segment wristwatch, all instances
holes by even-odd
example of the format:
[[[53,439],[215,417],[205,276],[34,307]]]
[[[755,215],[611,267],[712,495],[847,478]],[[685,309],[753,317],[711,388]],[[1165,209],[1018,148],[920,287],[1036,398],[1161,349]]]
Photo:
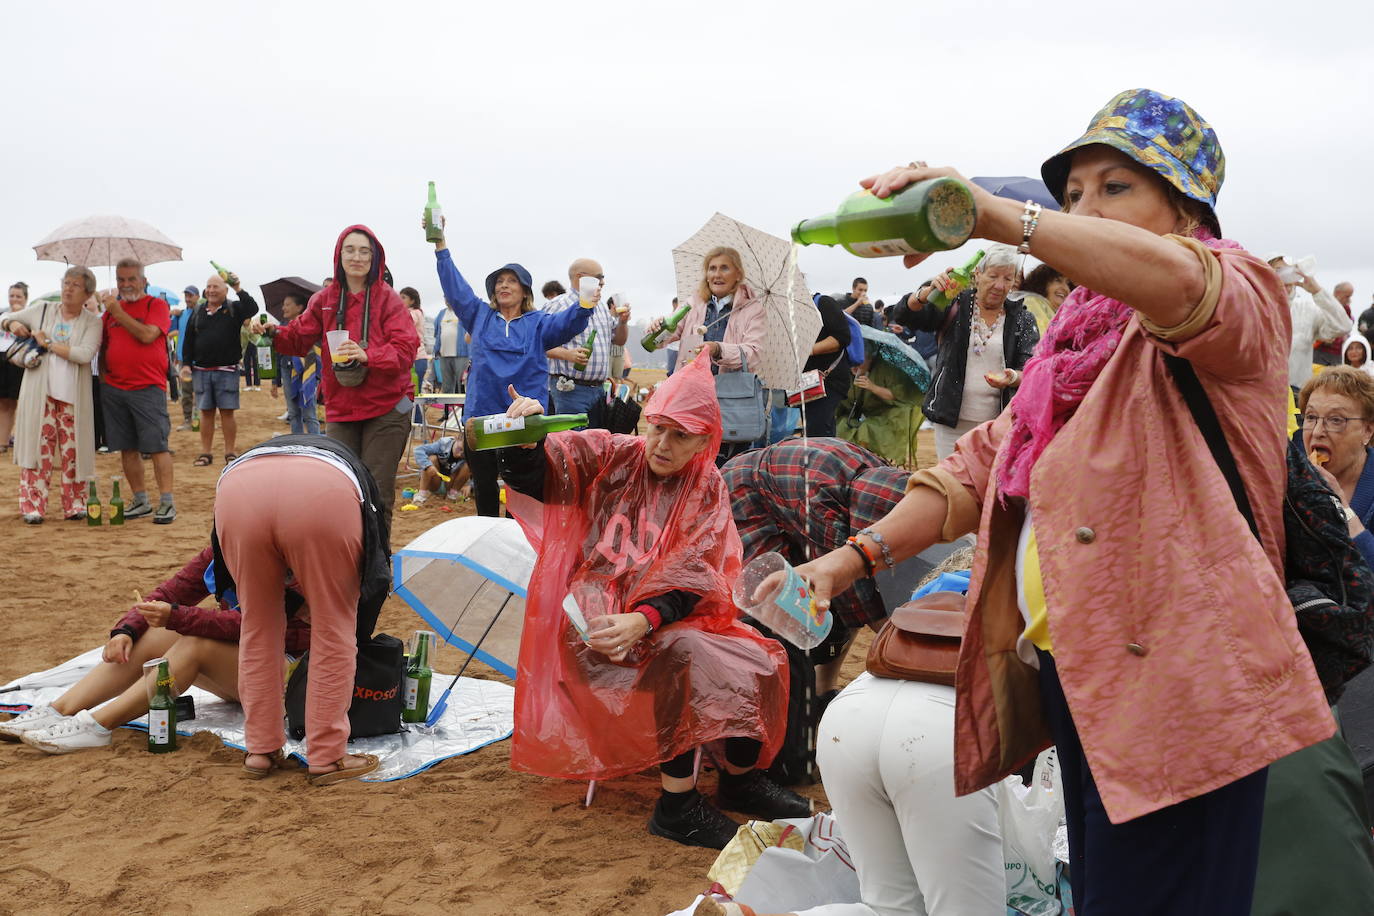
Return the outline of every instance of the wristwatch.
[[[1348,524],[1356,520],[1358,516],[1351,507],[1342,505],[1345,520]]]

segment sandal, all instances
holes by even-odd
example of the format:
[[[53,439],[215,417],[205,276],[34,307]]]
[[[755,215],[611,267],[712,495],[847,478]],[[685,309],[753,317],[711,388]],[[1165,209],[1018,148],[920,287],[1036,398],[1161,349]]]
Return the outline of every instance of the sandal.
[[[332,785],[336,783],[357,778],[370,773],[378,769],[380,764],[379,758],[371,754],[357,754],[352,756],[365,762],[356,766],[344,766],[347,756],[332,764],[335,769],[322,773],[311,773],[307,775],[307,781],[313,786],[322,787]]]
[[[227,452],[224,456],[224,461],[226,465],[237,459],[239,457],[237,453]]]
[[[279,748],[274,752],[267,754],[244,753],[243,771],[248,777],[254,779],[263,779],[269,776],[273,769],[282,767],[286,758],[283,749]],[[269,758],[269,764],[265,767],[253,767],[248,764],[248,758],[253,756],[263,756]]]
[[[202,453],[193,461],[193,466],[198,467],[205,467],[211,465],[213,462],[213,455],[209,453]]]

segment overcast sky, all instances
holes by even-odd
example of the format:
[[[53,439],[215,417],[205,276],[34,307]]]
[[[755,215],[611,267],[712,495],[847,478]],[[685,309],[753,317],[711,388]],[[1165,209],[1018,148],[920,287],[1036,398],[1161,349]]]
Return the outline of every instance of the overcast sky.
[[[377,231],[398,285],[416,286],[430,311],[440,301],[431,251],[417,225],[428,180],[437,181],[457,264],[474,282],[510,259],[524,262],[538,282],[562,277],[575,256],[599,258],[611,292],[628,293],[639,317],[665,312],[673,293],[671,251],[717,210],[782,236],[799,219],[832,210],[862,176],[916,158],[957,167],[966,175],[1038,175],[1040,162],[1079,135],[1093,113],[1121,89],[1146,85],[1187,100],[1216,128],[1228,158],[1219,211],[1224,232],[1261,255],[1275,248],[1317,257],[1323,285],[1351,278],[1361,307],[1374,295],[1370,189],[1374,126],[1374,57],[1368,51],[1374,15],[1368,2],[1103,4],[1099,2],[709,2],[301,3],[6,3],[0,194],[0,279],[27,280],[36,294],[57,288],[62,265],[35,261],[31,245],[71,218],[108,211],[148,221],[184,247],[184,261],[150,267],[150,281],[173,289],[205,283],[211,257],[239,273],[249,289],[280,275],[325,276],[339,229],[360,221]],[[896,259],[862,260],[837,250],[807,248],[800,258],[812,289],[831,293],[863,273],[879,298],[906,291],[930,270],[905,271]]]

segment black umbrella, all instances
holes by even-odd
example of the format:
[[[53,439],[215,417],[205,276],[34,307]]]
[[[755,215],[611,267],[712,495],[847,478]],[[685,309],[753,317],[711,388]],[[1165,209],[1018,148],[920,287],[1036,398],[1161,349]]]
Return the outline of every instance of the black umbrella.
[[[265,310],[279,322],[284,321],[282,305],[284,299],[289,293],[303,296],[307,299],[323,287],[317,284],[296,276],[291,276],[271,281],[260,286]]]
[[[1058,210],[1060,206],[1041,179],[1014,176],[1004,177],[981,177],[975,176],[970,181],[997,196],[1019,201],[1032,200],[1049,209]]]
[[[634,434],[637,430],[642,408],[633,400],[613,397],[608,404],[605,398],[599,398],[588,412],[590,428],[603,428],[613,433]]]

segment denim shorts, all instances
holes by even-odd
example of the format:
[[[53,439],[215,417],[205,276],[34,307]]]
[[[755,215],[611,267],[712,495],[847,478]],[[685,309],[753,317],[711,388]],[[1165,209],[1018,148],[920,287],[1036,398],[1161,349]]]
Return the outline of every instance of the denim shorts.
[[[240,408],[240,377],[237,371],[226,371],[193,369],[193,381],[197,408],[201,411],[215,409],[236,410]]]

